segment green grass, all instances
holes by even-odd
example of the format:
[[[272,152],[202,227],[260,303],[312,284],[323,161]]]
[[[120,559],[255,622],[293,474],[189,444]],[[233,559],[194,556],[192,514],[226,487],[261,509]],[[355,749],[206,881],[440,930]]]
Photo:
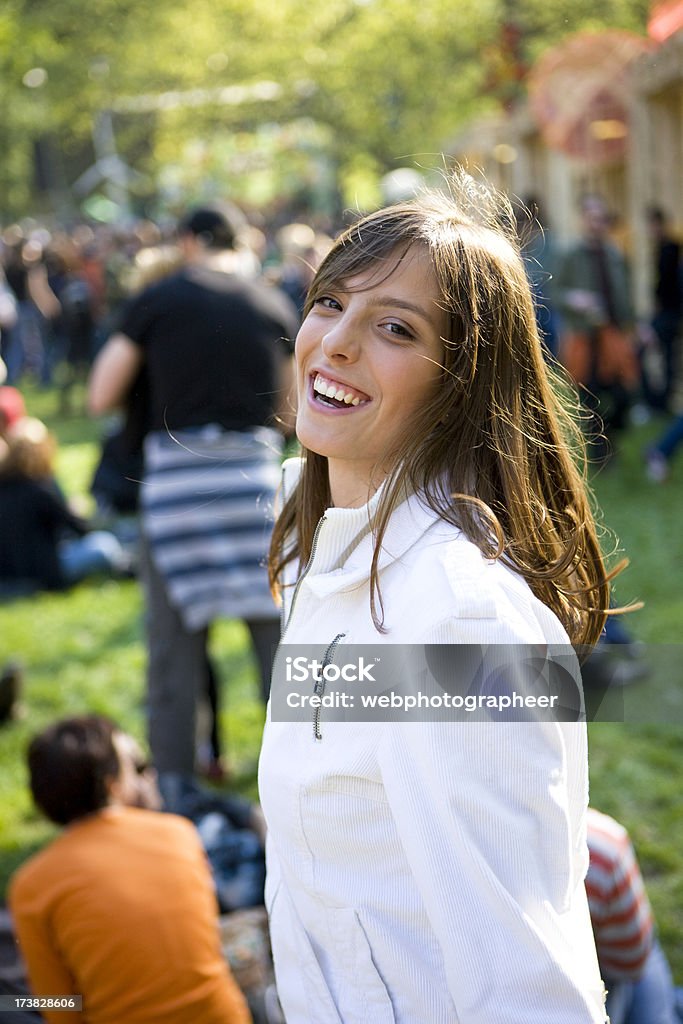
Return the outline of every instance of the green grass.
[[[0,607],[0,658],[19,655],[26,669],[23,718],[0,731],[0,896],[13,869],[53,833],[32,810],[26,789],[24,753],[28,736],[56,717],[89,709],[107,713],[140,738],[144,738],[142,604],[135,581],[85,583],[67,594],[46,595]],[[589,729],[592,804],[622,820],[632,833],[665,946],[678,980],[683,981],[683,819],[680,809],[680,768],[683,755],[683,715],[673,716],[669,724],[592,723]],[[594,478],[594,488],[605,519],[632,565],[619,577],[615,596],[621,604],[642,599],[645,608],[628,617],[629,628],[637,638],[652,644],[679,644],[683,626],[683,531],[679,523],[683,504],[683,459],[678,460],[669,482],[660,488],[645,481],[640,450],[662,427],[661,421],[631,431],[618,462]],[[217,625],[211,641],[223,683],[223,723],[236,789],[255,797],[255,774],[263,717],[246,633],[240,623],[228,622]],[[59,418],[55,394],[28,389],[29,412],[46,420],[61,440],[58,473],[65,490],[72,496],[85,496],[95,462],[100,427],[83,417]],[[637,688],[636,713],[654,722],[660,693],[653,683]],[[669,648],[669,696],[683,694],[683,648]]]
[[[589,728],[591,804],[618,818],[630,831],[646,881],[663,943],[679,984],[683,981],[683,822],[680,791],[681,763],[683,756],[683,715],[680,710],[683,693],[683,532],[680,513],[683,508],[683,459],[674,460],[670,479],[663,486],[648,483],[643,472],[642,451],[662,430],[665,422],[659,419],[631,431],[617,462],[594,478],[594,488],[606,523],[617,539],[620,552],[631,561],[614,585],[617,603],[644,602],[644,607],[623,620],[635,637],[654,647],[653,657],[668,668],[667,678],[650,681],[624,693],[630,721],[650,724],[593,723]],[[662,701],[674,708],[668,723]]]

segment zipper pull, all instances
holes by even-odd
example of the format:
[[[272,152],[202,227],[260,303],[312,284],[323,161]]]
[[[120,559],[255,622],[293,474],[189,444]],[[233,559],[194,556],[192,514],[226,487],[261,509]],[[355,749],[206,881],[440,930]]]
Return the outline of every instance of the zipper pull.
[[[313,693],[321,697],[324,695],[326,685],[324,675],[324,669],[332,663],[335,651],[341,639],[345,637],[346,633],[341,633],[336,635],[329,645],[324,656],[321,669],[320,679],[316,680]],[[322,740],[322,734],[320,730],[320,726],[322,707],[318,706],[314,710],[313,727],[314,725],[314,740]]]

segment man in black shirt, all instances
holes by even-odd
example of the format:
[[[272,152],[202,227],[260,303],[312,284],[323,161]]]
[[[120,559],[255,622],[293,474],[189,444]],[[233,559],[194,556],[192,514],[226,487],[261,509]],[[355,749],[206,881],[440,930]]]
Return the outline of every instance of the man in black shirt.
[[[181,223],[180,238],[185,259],[183,269],[144,291],[130,303],[119,329],[106,343],[92,368],[89,401],[92,414],[101,414],[121,404],[141,367],[145,365],[149,383],[148,431],[145,442],[145,469],[141,494],[143,546],[141,569],[146,592],[148,633],[149,740],[167,804],[174,802],[171,794],[195,770],[194,725],[197,698],[215,685],[207,650],[209,624],[219,616],[242,618],[249,627],[261,672],[263,696],[267,695],[270,666],[279,631],[263,565],[268,543],[267,517],[279,476],[280,437],[293,417],[289,404],[292,342],[298,327],[297,313],[283,294],[243,274],[236,217],[224,207],[196,210]]]

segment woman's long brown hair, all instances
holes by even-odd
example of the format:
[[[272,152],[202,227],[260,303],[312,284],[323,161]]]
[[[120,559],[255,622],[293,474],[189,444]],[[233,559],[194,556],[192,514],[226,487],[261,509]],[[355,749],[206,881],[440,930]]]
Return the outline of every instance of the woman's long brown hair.
[[[374,548],[370,580],[370,605],[375,628],[382,631],[383,612],[377,562],[390,515],[410,489],[417,491],[438,516],[460,528],[486,557],[499,558],[526,579],[534,594],[556,614],[574,644],[594,645],[602,630],[609,604],[610,574],[605,570],[586,482],[585,444],[570,405],[568,384],[546,364],[538,334],[532,297],[511,227],[513,220],[508,202],[462,173],[447,194],[438,191],[369,215],[342,234],[320,267],[310,289],[306,312],[319,297],[370,267],[387,277],[406,253],[419,247],[428,254],[438,283],[448,324],[439,391],[407,425],[401,448],[390,454],[393,467],[384,486],[373,524]],[[271,585],[279,592],[285,567],[294,560],[304,565],[310,556],[316,524],[331,502],[326,457],[304,449],[302,473],[295,491],[286,501],[274,529],[269,562]]]

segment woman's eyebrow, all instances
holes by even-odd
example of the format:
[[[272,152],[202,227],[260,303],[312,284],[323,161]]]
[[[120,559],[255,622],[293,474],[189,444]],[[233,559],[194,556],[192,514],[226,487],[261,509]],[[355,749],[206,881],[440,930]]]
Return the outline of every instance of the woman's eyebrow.
[[[436,322],[434,318],[426,308],[418,304],[390,295],[379,295],[370,299],[369,305],[374,306],[389,306],[413,312],[417,314],[431,325],[436,327]]]

